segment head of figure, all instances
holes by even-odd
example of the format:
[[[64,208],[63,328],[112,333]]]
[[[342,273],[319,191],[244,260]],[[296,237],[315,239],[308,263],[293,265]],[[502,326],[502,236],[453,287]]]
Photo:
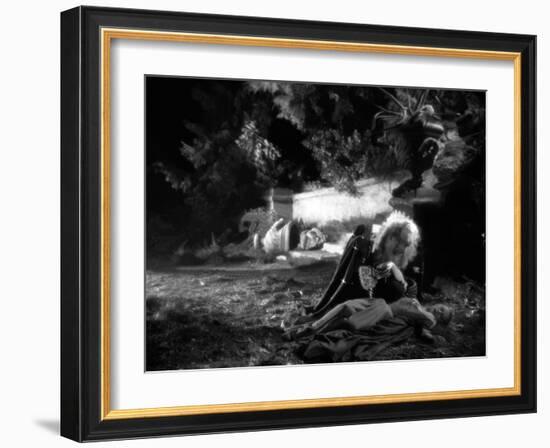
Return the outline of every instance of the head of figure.
[[[443,304],[436,304],[428,307],[427,306],[427,310],[433,314],[438,324],[444,326],[448,325],[454,316],[454,312],[453,308]]]
[[[418,228],[412,219],[401,213],[397,212],[393,212],[385,221],[374,241],[374,248],[382,262],[386,262],[390,261],[394,263],[401,269],[405,269],[408,265],[416,256],[420,237]]]

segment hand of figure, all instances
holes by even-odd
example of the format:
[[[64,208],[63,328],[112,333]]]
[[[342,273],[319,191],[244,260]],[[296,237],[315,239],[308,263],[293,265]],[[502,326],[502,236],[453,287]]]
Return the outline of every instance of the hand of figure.
[[[393,262],[391,265],[391,270],[392,274],[397,281],[403,285],[406,290],[408,285],[407,283],[402,272],[401,271]]]

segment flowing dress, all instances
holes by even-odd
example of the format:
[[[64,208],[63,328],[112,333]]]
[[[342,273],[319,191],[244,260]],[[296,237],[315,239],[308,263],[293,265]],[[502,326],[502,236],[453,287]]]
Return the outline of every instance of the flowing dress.
[[[433,327],[436,323],[432,314],[426,311],[415,298],[404,297],[388,305],[384,299],[354,299],[341,303],[329,311],[319,319],[309,324],[313,331],[304,351],[304,357],[309,360],[324,359],[334,361],[371,360],[387,347],[403,342],[413,335],[417,330],[423,327]]]

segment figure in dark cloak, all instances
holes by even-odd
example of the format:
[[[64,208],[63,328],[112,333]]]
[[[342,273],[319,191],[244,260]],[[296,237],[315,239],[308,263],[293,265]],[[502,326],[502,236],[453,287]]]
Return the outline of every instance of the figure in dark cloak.
[[[372,266],[371,275],[375,277],[375,285],[370,293],[372,297],[381,298],[390,303],[406,296],[413,298],[417,297],[417,283],[409,276],[405,277],[403,273],[408,268],[411,261],[416,257],[420,238],[418,229],[413,220],[398,212],[393,212],[384,223],[376,235],[372,235],[372,228],[361,225],[356,230],[348,242],[330,283],[318,304],[313,308],[312,317],[318,318],[335,306],[347,300],[365,297],[366,293],[360,281],[360,266]]]
[[[378,233],[371,238],[365,227],[359,227],[349,241],[333,277],[324,295],[311,314],[287,331],[287,337],[294,339],[308,339],[303,357],[307,359],[328,358],[334,361],[345,360],[370,360],[388,346],[406,340],[414,333],[434,340],[428,329],[438,324],[447,324],[452,316],[452,310],[444,306],[437,305],[428,309],[423,307],[417,299],[417,283],[402,273],[416,256],[420,238],[418,228],[412,220],[402,213],[394,212],[387,219]]]

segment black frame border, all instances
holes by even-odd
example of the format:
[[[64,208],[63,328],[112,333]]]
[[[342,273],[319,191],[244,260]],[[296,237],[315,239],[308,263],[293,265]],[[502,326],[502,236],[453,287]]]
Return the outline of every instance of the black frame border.
[[[81,441],[291,428],[536,412],[536,71],[536,36],[525,35],[326,22],[93,7],[78,7],[61,13],[61,416],[61,435],[77,441]],[[521,395],[498,397],[267,411],[111,420],[101,420],[101,246],[101,125],[100,118],[101,96],[101,52],[100,31],[102,27],[280,38],[362,42],[395,45],[515,52],[521,53],[521,380]]]

